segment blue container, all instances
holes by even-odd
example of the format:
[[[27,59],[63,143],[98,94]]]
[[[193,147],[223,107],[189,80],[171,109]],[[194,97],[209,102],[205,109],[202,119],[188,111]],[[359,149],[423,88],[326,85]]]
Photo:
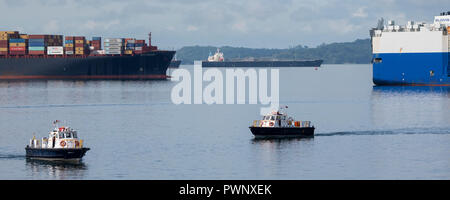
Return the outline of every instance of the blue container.
[[[65,40],[65,43],[68,44],[73,44],[75,42],[72,40]]]
[[[129,43],[125,46],[128,47],[134,47],[136,45],[133,43]]]
[[[135,47],[143,47],[145,45],[142,43],[137,43],[136,42]]]
[[[9,42],[12,43],[25,43],[25,39],[9,39]]]
[[[43,47],[46,45],[42,42],[34,42],[32,43],[28,43],[28,46],[33,47]]]
[[[41,46],[43,47],[34,47],[30,46],[29,45],[28,50],[33,51],[45,51],[45,47]]]
[[[92,40],[97,40],[95,41],[100,40],[101,40],[101,37],[92,37]]]
[[[29,39],[29,42],[45,42],[45,39]]]

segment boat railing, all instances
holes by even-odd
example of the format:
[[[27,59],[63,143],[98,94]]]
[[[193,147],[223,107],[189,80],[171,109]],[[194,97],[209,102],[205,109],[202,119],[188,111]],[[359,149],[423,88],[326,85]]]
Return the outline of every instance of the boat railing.
[[[254,120],[252,126],[253,127],[261,127],[261,120]]]
[[[311,121],[287,121],[288,128],[289,127],[296,127],[305,128],[312,127]],[[262,123],[260,122],[264,120],[254,120],[252,124],[252,127],[261,127]]]

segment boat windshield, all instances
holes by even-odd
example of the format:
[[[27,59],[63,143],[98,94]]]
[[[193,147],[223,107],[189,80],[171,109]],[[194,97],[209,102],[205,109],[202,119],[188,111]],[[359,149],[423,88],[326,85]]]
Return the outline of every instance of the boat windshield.
[[[75,130],[72,134],[73,138],[77,138],[77,132]]]
[[[65,136],[67,137],[65,138],[71,138],[71,133],[70,132],[66,132]]]

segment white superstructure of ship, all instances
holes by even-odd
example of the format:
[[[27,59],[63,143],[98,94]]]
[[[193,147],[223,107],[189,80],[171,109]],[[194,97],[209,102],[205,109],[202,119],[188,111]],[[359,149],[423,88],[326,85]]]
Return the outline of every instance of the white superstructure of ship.
[[[224,57],[222,51],[221,53],[219,48],[217,48],[217,50],[215,54],[213,55],[209,55],[208,57],[208,61],[211,62],[220,62],[224,61]]]
[[[449,70],[450,26],[450,11],[435,17],[433,23],[408,21],[405,25],[399,25],[390,19],[386,24],[382,18],[378,23],[378,26],[370,31],[372,44],[373,62],[373,80],[376,85],[444,85],[449,84],[450,68]]]

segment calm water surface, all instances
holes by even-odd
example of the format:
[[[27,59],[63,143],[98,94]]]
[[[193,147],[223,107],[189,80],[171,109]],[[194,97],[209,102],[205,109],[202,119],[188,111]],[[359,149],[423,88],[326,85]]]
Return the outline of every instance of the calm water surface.
[[[176,82],[166,81],[46,81],[0,82],[0,179],[450,179],[450,87],[374,87],[371,80],[371,65],[325,65],[320,68],[280,68],[280,99],[283,105],[289,105],[288,113],[299,120],[311,120],[316,127],[316,137],[311,139],[267,140],[255,140],[248,128],[252,120],[260,119],[259,112],[261,105],[173,105],[169,94]],[[63,120],[76,129],[91,149],[79,164],[28,161],[24,156],[24,148],[34,132],[38,137],[46,137],[54,119]],[[191,70],[193,66],[181,66]]]

